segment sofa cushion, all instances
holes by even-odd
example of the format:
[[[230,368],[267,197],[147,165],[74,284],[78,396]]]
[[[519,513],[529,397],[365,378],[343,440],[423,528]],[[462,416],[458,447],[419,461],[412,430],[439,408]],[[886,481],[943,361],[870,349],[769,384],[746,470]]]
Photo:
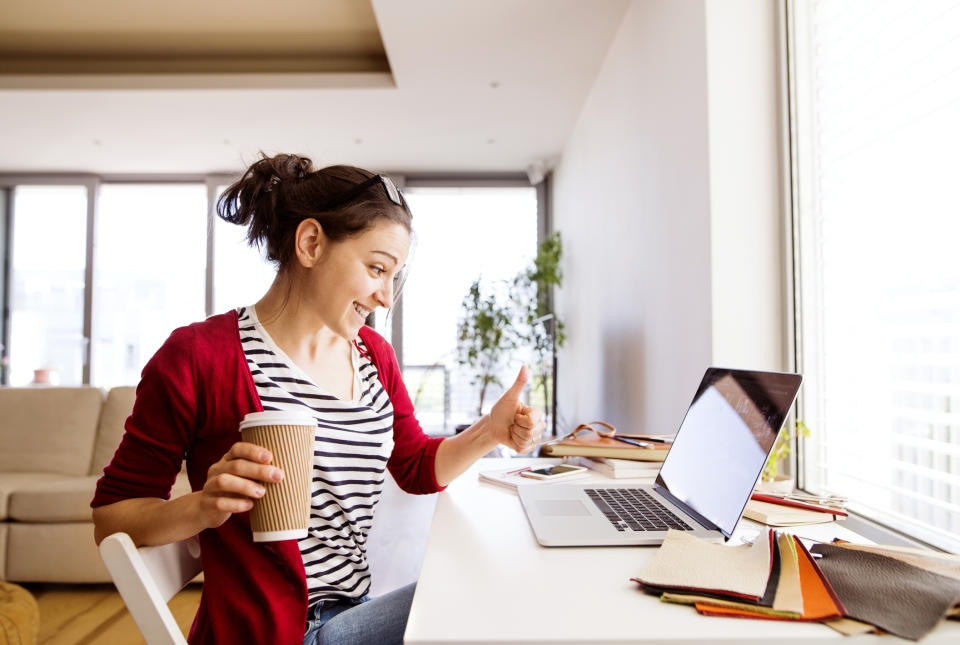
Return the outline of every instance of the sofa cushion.
[[[109,464],[123,436],[125,421],[132,411],[136,387],[113,387],[108,393],[100,414],[96,439],[94,446],[92,463],[88,473],[92,475],[100,475],[104,467]]]
[[[7,541],[6,570],[7,580],[20,583],[25,582],[101,583],[110,582],[111,578],[100,556],[94,537],[94,526],[92,522],[78,522],[46,524],[36,524],[12,522],[9,526]]]
[[[18,487],[9,497],[8,512],[9,519],[19,522],[47,523],[92,521],[92,510],[90,506],[99,476],[89,475],[80,477],[59,478],[55,480],[35,483],[31,485]],[[171,497],[178,497],[192,491],[185,473],[180,472],[171,492]]]
[[[97,477],[88,475],[79,477],[60,477],[55,480],[35,483],[31,485],[19,487],[10,494],[8,505],[8,516],[10,520],[29,522],[74,522],[92,521],[90,502],[94,493]]]
[[[0,388],[0,463],[0,472],[43,472],[85,476],[89,471],[103,396],[102,390],[91,387],[77,387],[59,388],[35,387],[31,388]]]
[[[7,520],[9,517],[9,507],[12,494],[18,489],[62,480],[65,476],[52,473],[4,473],[0,472],[0,520]]]

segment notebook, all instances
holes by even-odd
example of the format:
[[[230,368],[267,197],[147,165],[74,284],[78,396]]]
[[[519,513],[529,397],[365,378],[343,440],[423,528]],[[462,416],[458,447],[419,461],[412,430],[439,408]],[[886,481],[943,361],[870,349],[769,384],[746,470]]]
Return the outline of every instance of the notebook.
[[[628,486],[609,484],[566,484],[520,489],[519,496],[538,543],[545,546],[657,545],[663,542],[669,529],[688,531],[694,537],[723,541],[732,535],[797,394],[802,380],[800,374],[716,368],[708,367],[653,484]]]

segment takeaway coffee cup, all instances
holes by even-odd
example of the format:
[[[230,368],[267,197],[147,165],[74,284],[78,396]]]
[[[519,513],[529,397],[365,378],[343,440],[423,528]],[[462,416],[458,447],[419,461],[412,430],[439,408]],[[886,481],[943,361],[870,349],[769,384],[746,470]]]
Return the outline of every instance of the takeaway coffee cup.
[[[262,542],[306,538],[308,526],[315,419],[307,413],[288,411],[266,411],[246,414],[240,425],[242,440],[268,449],[273,455],[272,465],[281,468],[285,477],[279,482],[262,482],[266,493],[254,502],[250,515],[251,528],[254,542]]]

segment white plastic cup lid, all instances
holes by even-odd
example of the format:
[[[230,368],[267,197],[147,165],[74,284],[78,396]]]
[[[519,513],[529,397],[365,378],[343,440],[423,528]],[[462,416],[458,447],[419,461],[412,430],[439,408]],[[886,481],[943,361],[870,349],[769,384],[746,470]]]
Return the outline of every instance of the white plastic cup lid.
[[[313,416],[306,412],[294,411],[265,411],[246,414],[240,424],[239,428],[241,431],[246,428],[270,425],[290,425],[316,427],[316,422]]]

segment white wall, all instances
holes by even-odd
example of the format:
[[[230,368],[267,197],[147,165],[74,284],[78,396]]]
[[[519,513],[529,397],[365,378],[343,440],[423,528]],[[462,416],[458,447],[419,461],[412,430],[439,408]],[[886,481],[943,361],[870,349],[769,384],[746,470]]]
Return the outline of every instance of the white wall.
[[[609,421],[624,431],[674,432],[711,355],[710,237],[705,20],[703,1],[636,0],[627,12],[554,174],[554,224],[564,240],[564,285],[557,295],[558,310],[567,323],[568,343],[559,360],[559,423],[572,425],[596,419]]]
[[[564,285],[557,295],[558,310],[567,322],[568,344],[560,355],[558,400],[561,428],[596,419],[609,421],[624,431],[674,432],[706,367],[712,364],[780,368],[782,357],[781,275],[776,121],[775,24],[772,0],[664,0],[633,0],[556,168],[554,179],[554,223],[564,239]]]

